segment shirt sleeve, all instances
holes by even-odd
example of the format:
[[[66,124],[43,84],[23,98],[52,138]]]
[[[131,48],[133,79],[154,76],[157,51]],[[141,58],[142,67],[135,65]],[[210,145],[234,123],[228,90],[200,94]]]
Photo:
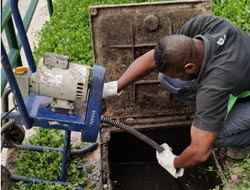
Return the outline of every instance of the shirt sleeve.
[[[196,109],[195,116],[193,121],[193,125],[200,129],[208,131],[219,132],[219,131],[223,125],[225,118],[227,114],[227,106],[229,98],[229,93],[227,92],[215,89],[209,89],[208,87],[198,90],[196,100]]]
[[[208,32],[212,29],[213,29],[214,24],[212,23],[218,23],[218,22],[220,19],[218,17],[210,15],[198,15],[185,23],[176,33],[177,34],[181,34],[192,37],[192,38],[198,35],[202,35]]]

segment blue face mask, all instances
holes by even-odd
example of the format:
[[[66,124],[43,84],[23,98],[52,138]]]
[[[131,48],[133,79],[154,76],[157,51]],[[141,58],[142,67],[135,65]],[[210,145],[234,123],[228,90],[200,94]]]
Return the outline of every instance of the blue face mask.
[[[179,98],[183,99],[183,101],[195,101],[197,89],[197,83],[195,79],[187,81],[184,81],[178,78],[172,78],[162,73],[159,73],[158,78],[161,83],[161,85],[165,88],[172,94],[178,97]]]

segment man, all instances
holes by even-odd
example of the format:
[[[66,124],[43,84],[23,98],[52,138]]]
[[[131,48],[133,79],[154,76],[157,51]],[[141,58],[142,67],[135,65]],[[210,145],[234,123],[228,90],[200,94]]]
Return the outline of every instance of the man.
[[[250,146],[250,40],[250,36],[228,20],[214,16],[208,15],[199,15],[186,23],[179,29],[175,35],[168,36],[160,40],[155,49],[148,52],[134,61],[120,78],[116,81],[110,82],[105,84],[104,93],[104,97],[113,96],[117,95],[130,84],[144,76],[155,70],[159,71],[159,79],[162,85],[175,95],[184,101],[195,107],[195,116],[191,128],[191,143],[181,154],[177,156],[173,154],[170,147],[166,144],[161,145],[166,149],[161,153],[157,153],[157,157],[159,164],[175,177],[183,176],[184,167],[191,167],[197,163],[205,161],[210,155],[213,147],[245,147]]]

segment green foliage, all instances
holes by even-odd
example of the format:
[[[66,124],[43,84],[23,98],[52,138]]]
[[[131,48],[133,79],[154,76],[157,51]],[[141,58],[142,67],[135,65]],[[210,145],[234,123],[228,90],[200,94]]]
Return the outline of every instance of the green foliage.
[[[233,22],[239,27],[247,32],[250,32],[250,0],[213,0],[213,14],[219,16],[226,18],[227,18]]]
[[[243,190],[250,189],[250,169],[249,171],[250,165],[250,157],[248,154],[248,156],[243,162],[235,163],[233,166],[233,168],[237,168],[237,171],[229,171],[234,175],[240,176],[239,177],[240,181],[239,182],[237,185],[236,190]],[[228,188],[227,190],[229,190]]]
[[[62,147],[63,143],[64,137],[60,131],[58,130],[53,129],[49,129],[35,128],[36,134],[32,138],[28,139],[28,142],[33,145],[42,146],[49,146],[58,147]]]
[[[89,5],[111,4],[130,3],[151,2],[155,0],[79,0],[56,0],[53,2],[54,10],[53,15],[43,28],[40,33],[40,40],[37,46],[34,51],[35,58],[36,64],[40,58],[43,57],[45,52],[52,52],[61,54],[69,56],[72,62],[82,64],[93,65],[93,59],[91,43],[91,39],[89,17]]]
[[[250,155],[248,155],[243,161],[234,163],[232,162],[226,164],[228,165],[226,168],[223,172],[225,179],[221,185],[214,188],[211,190],[220,190],[223,185],[223,190],[232,190],[232,188],[235,190],[245,190],[250,189],[250,169],[249,171],[250,163]],[[217,179],[220,175],[220,171],[218,169],[214,169],[211,165],[208,169],[208,171],[212,171],[217,173]],[[237,177],[237,181],[236,179]]]
[[[46,182],[44,182],[33,184],[28,184],[23,182],[19,182],[12,188],[16,190],[18,189],[23,190],[75,190],[74,186],[72,185],[67,186],[63,186],[59,184],[52,185]]]
[[[34,151],[19,151],[19,158],[17,162],[16,173],[27,177],[31,177],[42,178],[50,180],[58,180],[61,171],[62,157],[62,153],[57,151],[49,151],[47,150],[41,153]],[[83,160],[79,158],[72,159],[67,169],[67,178],[73,185],[63,186],[59,184],[53,185],[45,182],[33,183],[29,183],[19,182],[13,184],[13,189],[28,190],[44,190],[42,189],[51,190],[71,190],[75,189],[74,185],[78,185],[83,186],[87,185],[87,175],[84,171],[77,168],[77,166],[83,162]],[[57,130],[38,128],[37,133],[28,140],[33,145],[45,146],[54,147],[62,147],[64,138],[62,134]]]
[[[39,58],[43,57],[45,52],[52,52],[66,55],[70,56],[72,62],[76,62],[84,64],[90,64],[92,59],[91,50],[91,45],[89,36],[90,34],[89,24],[85,21],[88,20],[88,10],[86,6],[84,6],[84,1],[72,0],[71,1],[65,0],[57,0],[53,2],[54,10],[53,15],[43,28],[40,33],[41,39],[39,42],[38,46],[34,51],[36,63]]]
[[[55,0],[53,3],[54,9],[54,13],[49,22],[47,22],[39,34],[41,38],[37,46],[34,51],[35,59],[37,64],[40,58],[43,57],[45,52],[53,52],[70,56],[72,62],[83,64],[92,65],[93,63],[93,57],[91,43],[91,39],[89,17],[89,5],[112,4],[131,3],[152,2],[156,0],[85,0]],[[213,14],[227,18],[234,22],[237,25],[244,30],[250,32],[250,4],[249,0],[213,0]]]

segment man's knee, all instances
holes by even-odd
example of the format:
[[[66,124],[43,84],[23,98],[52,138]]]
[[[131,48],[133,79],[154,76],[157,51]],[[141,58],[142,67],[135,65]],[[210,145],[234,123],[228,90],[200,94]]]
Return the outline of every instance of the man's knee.
[[[215,141],[213,146],[216,147],[245,147],[250,146],[250,129],[243,131],[240,132],[240,133],[229,136],[225,136],[219,135]]]

